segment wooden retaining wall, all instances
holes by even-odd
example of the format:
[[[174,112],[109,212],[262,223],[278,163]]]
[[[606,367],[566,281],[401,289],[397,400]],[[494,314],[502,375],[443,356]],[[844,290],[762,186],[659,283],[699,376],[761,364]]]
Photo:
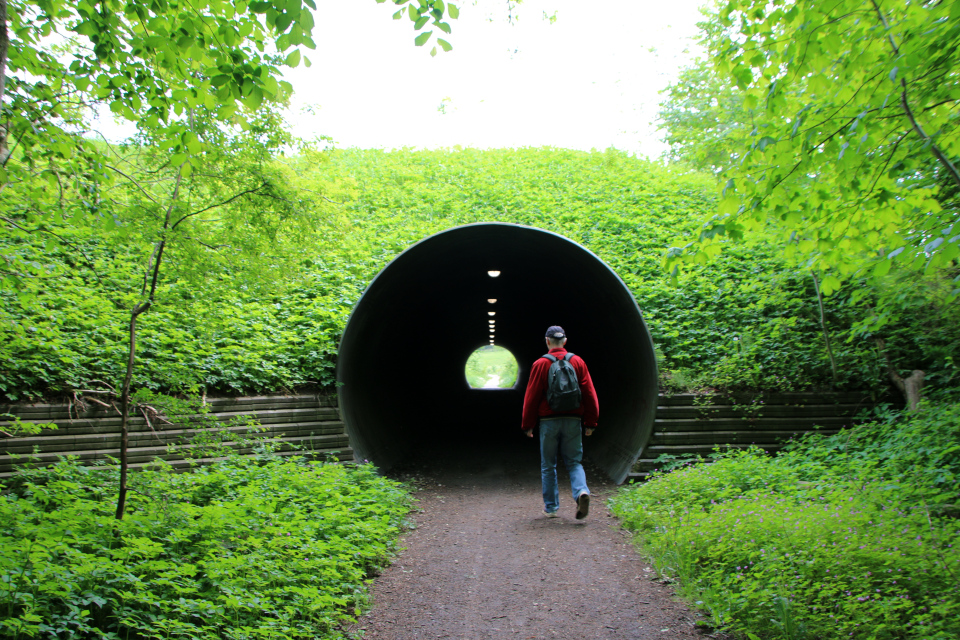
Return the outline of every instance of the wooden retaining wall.
[[[242,453],[254,453],[257,441],[276,445],[280,454],[303,454],[326,457],[334,454],[339,460],[353,460],[353,453],[338,413],[335,398],[326,398],[315,395],[294,395],[207,399],[212,414],[222,423],[241,416],[253,417],[264,429],[257,434],[246,425],[227,426],[228,446]],[[77,413],[75,406],[46,404],[0,406],[0,412],[16,415],[23,421],[57,424],[57,430],[46,430],[37,435],[11,438],[0,435],[0,477],[9,476],[17,464],[52,465],[60,455],[74,455],[84,462],[92,463],[119,456],[120,418],[118,410],[91,405]],[[180,420],[181,424],[166,424],[153,418],[149,426],[142,415],[130,417],[128,458],[132,468],[140,467],[157,458],[168,461],[174,468],[185,469],[196,463],[209,463],[213,458],[186,459],[198,451],[190,442],[199,431],[191,419]],[[9,432],[9,422],[0,419],[0,430]]]
[[[851,426],[859,412],[876,404],[876,399],[857,393],[797,393],[760,396],[711,396],[684,394],[660,395],[653,435],[628,477],[641,480],[659,465],[655,459],[662,454],[710,454],[716,447],[741,448],[756,445],[774,452],[791,438],[816,429],[822,433],[835,433],[844,426]],[[34,404],[0,406],[0,413],[11,413],[25,421],[57,424],[58,428],[32,436],[8,438],[0,434],[0,477],[9,476],[16,464],[50,465],[61,455],[75,455],[88,464],[119,456],[119,412],[90,404],[79,413],[69,405]],[[353,460],[353,453],[337,409],[335,396],[294,395],[207,399],[213,415],[222,422],[244,415],[253,417],[265,429],[255,436],[277,446],[281,454],[335,455],[342,460]],[[131,416],[129,458],[132,467],[141,467],[158,457],[183,470],[196,462],[207,463],[213,459],[187,460],[192,449],[188,441],[199,432],[192,424],[166,424],[154,419],[149,426],[142,415]],[[247,426],[231,426],[229,431],[238,438],[229,446],[242,453],[254,453],[254,446],[242,436],[253,435]],[[9,423],[0,419],[0,431],[7,431]]]
[[[858,413],[877,404],[877,399],[861,393],[786,393],[758,396],[730,396],[681,394],[660,396],[654,428],[650,441],[634,466],[629,478],[642,479],[658,466],[656,459],[663,454],[677,455],[688,454],[708,455],[716,448],[744,448],[755,445],[769,451],[778,450],[792,438],[811,431],[830,434],[853,425]]]

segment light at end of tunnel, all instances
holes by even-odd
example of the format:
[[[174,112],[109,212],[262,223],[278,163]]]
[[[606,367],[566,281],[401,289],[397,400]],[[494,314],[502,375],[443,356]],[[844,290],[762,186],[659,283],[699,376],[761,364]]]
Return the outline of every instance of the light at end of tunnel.
[[[492,299],[487,299],[487,302],[491,304],[495,304],[497,301],[497,299],[495,298],[490,298]]]
[[[499,276],[501,272],[497,270],[491,270],[487,272],[490,277],[495,278]]]
[[[489,316],[493,316],[497,313],[494,311],[489,311],[488,314]]]

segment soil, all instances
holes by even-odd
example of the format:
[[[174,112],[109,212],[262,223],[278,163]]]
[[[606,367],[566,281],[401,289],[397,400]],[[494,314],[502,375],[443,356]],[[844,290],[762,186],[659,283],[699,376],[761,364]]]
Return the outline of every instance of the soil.
[[[426,639],[484,640],[515,639],[703,639],[706,635],[694,627],[703,617],[677,600],[669,586],[655,581],[655,572],[637,553],[630,538],[606,508],[606,499],[617,489],[602,472],[585,463],[592,499],[588,518],[577,521],[567,475],[560,464],[561,517],[548,519],[542,514],[537,441],[524,438],[509,447],[484,451],[474,447],[421,452],[420,457],[392,475],[417,485],[417,510],[411,515],[416,527],[403,536],[401,554],[372,584],[372,609],[348,630],[356,637],[387,640]]]

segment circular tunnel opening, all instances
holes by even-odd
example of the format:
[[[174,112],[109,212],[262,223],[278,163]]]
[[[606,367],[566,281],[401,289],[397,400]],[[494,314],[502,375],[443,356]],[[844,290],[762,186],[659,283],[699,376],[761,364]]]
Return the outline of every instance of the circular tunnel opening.
[[[516,386],[519,370],[519,365],[513,354],[507,349],[497,346],[492,339],[490,344],[479,348],[470,354],[464,366],[464,373],[468,386],[472,389],[511,389]]]
[[[584,441],[585,455],[617,482],[623,481],[651,434],[657,401],[657,368],[652,340],[632,293],[605,263],[584,247],[555,233],[514,224],[481,223],[452,228],[419,241],[392,260],[369,285],[350,316],[340,344],[337,371],[340,410],[356,457],[388,469],[428,441],[462,454],[479,441],[507,448],[523,437],[519,427],[524,390],[531,363],[546,352],[544,330],[553,324],[564,326],[568,336],[567,349],[581,356],[588,364],[600,401],[599,429]],[[479,389],[465,383],[464,363],[480,348],[493,344],[510,352],[517,361],[517,381],[511,388]]]

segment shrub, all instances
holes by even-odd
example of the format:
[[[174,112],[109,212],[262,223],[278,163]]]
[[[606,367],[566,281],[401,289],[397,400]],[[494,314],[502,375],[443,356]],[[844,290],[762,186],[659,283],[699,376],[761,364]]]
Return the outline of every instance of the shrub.
[[[26,472],[11,479],[0,503],[0,636],[15,638],[51,637],[62,638],[337,638],[340,623],[356,618],[364,602],[367,576],[391,557],[402,519],[408,508],[408,494],[396,483],[378,476],[368,464],[354,467],[271,456],[256,459],[235,457],[187,474],[170,473],[161,466],[131,476],[130,512],[122,522],[112,518],[117,483],[114,470],[83,467],[68,459],[49,469]]]
[[[715,625],[747,638],[960,638],[960,527],[954,511],[960,487],[960,405],[929,406],[920,414],[908,418],[892,416],[833,436],[809,436],[776,458],[757,449],[720,455],[712,462],[657,475],[646,484],[624,488],[611,504],[625,526],[638,533],[638,541],[662,578],[679,580],[681,592],[710,613]]]

